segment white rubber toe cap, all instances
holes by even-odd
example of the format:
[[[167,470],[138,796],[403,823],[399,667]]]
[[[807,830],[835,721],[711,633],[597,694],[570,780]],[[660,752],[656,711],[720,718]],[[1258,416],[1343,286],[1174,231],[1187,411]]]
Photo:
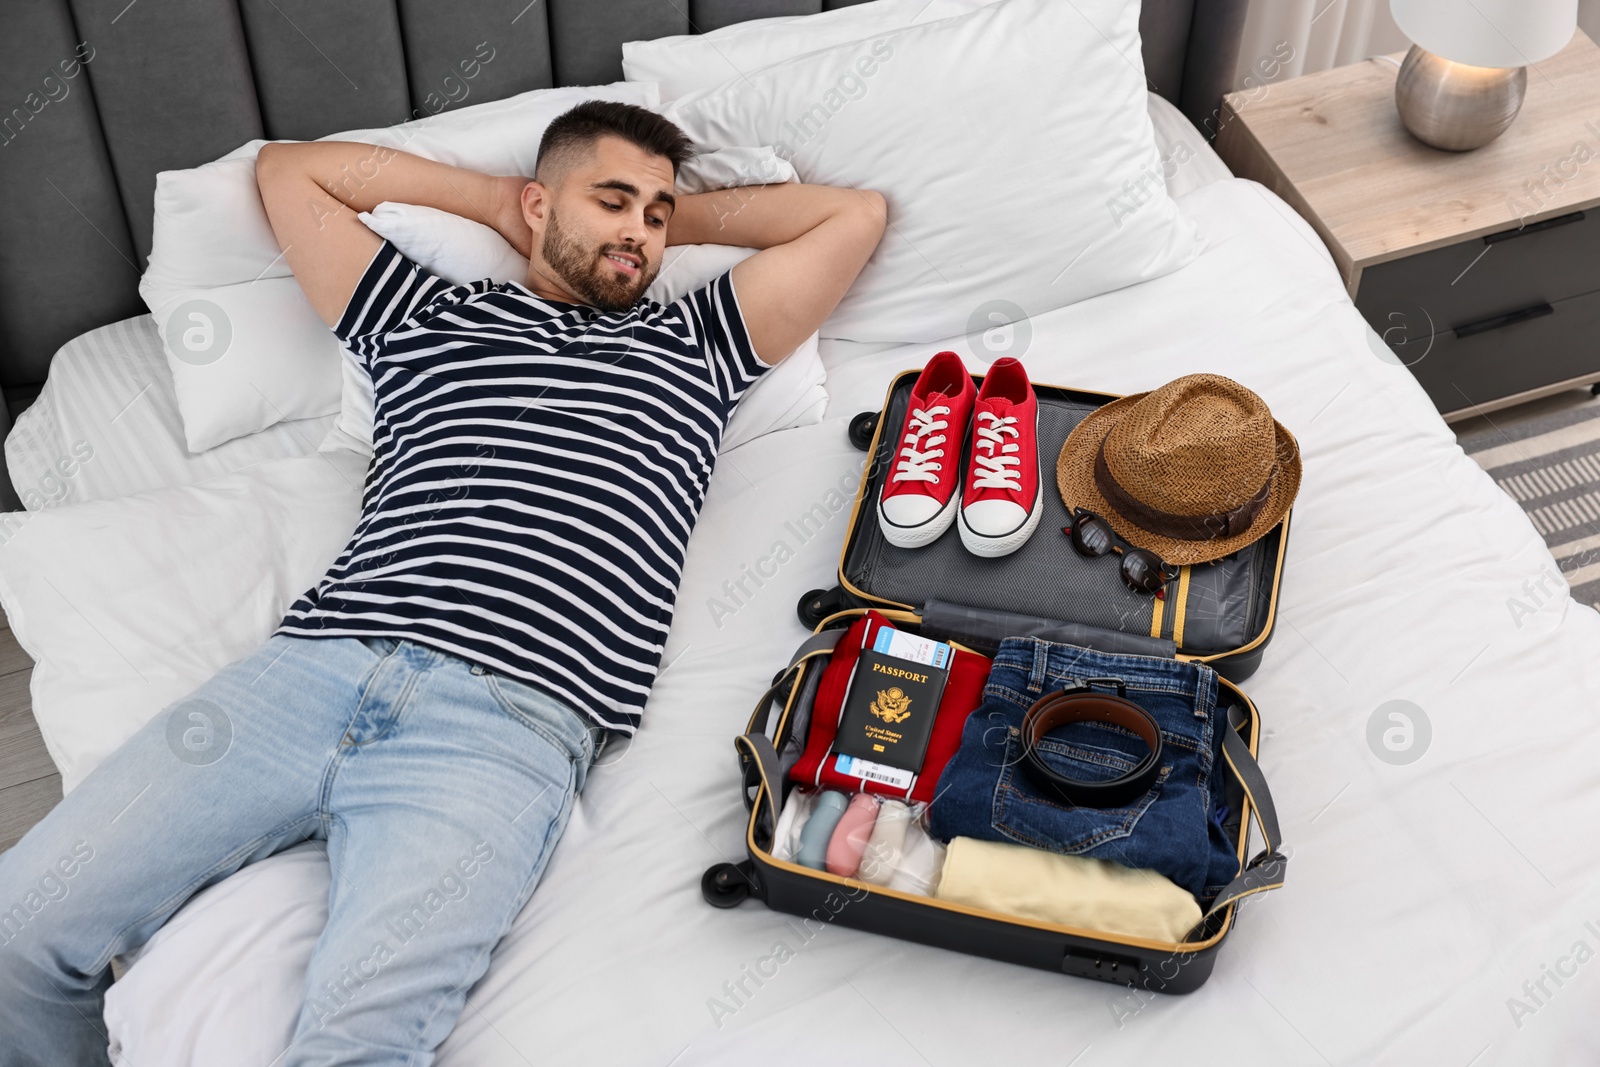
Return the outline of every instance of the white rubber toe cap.
[[[886,540],[891,544],[901,548],[920,548],[935,541],[949,528],[959,508],[960,497],[953,494],[948,502],[941,507],[935,498],[919,493],[879,500],[880,528]]]
[[[937,517],[943,509],[938,500],[931,496],[922,494],[904,494],[882,499],[880,506],[884,519],[895,526],[904,527],[916,527],[928,522]]]
[[[1023,525],[1028,517],[1028,511],[1019,504],[1008,500],[992,499],[977,501],[963,508],[963,517],[966,524],[974,533],[984,537],[1001,537],[1013,532]]]
[[[1038,486],[1033,509],[1028,510],[1013,502],[1002,500],[977,501],[961,510],[960,537],[965,547],[975,555],[992,558],[1007,555],[1017,550],[1029,539],[1039,524],[1043,511],[1043,483]]]

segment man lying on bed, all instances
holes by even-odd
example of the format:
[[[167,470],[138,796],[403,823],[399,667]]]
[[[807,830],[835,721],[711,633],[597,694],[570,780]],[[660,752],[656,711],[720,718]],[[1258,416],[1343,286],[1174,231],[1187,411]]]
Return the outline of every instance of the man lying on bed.
[[[686,548],[731,410],[752,382],[820,326],[861,270],[885,230],[885,201],[876,193],[796,184],[675,197],[674,177],[690,146],[673,124],[630,104],[587,103],[556,119],[542,141],[535,179],[496,178],[353,142],[268,145],[257,160],[257,180],[277,238],[311,303],[373,376],[378,426],[360,520],[346,549],[268,641],[133,736],[0,861],[0,1052],[0,1065],[106,1063],[101,1002],[112,957],[142,944],[193,892],[301,839],[326,836],[332,875],[328,924],[311,957],[304,1008],[281,1066],[428,1063],[541,875],[604,737],[636,730],[665,644]],[[426,205],[490,223],[531,260],[527,283],[450,285],[410,261],[355,217],[384,200]],[[639,302],[668,244],[700,241],[765,249],[671,306]]]

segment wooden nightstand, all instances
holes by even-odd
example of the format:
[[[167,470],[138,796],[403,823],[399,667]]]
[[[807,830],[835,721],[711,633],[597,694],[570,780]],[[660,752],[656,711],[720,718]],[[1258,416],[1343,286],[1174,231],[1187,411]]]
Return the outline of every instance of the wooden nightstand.
[[[1529,69],[1526,102],[1511,129],[1486,147],[1462,154],[1436,150],[1414,139],[1400,123],[1394,102],[1395,64],[1372,60],[1226,96],[1216,148],[1235,175],[1260,181],[1295,207],[1327,243],[1359,311],[1411,369],[1447,420],[1482,413],[1575,386],[1600,383],[1600,48],[1579,30],[1563,52]]]

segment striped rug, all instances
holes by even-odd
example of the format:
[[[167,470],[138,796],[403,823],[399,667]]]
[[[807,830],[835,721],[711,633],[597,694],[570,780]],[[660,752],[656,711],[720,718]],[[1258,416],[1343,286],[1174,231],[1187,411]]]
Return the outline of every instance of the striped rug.
[[[1551,549],[1577,601],[1600,608],[1600,400],[1591,402],[1519,423],[1500,425],[1461,436],[1460,445],[1526,512]]]

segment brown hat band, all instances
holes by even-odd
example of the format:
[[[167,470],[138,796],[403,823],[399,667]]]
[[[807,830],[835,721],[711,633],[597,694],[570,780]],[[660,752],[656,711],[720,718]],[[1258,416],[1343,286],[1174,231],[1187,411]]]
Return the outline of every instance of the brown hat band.
[[[1151,507],[1135,499],[1116,481],[1106,462],[1104,453],[1105,443],[1103,439],[1095,457],[1093,474],[1096,485],[1109,503],[1125,518],[1153,534],[1188,541],[1206,541],[1243,534],[1249,528],[1269,498],[1275,472],[1270,474],[1259,491],[1250,499],[1230,511],[1205,515],[1182,515]]]

